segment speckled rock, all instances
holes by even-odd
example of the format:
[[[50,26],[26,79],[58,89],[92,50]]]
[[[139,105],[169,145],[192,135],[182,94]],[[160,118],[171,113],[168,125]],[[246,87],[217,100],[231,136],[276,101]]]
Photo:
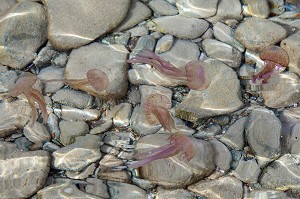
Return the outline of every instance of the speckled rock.
[[[126,48],[122,45],[108,45],[96,43],[92,43],[92,44],[75,49],[71,53],[66,67],[65,74],[66,79],[82,79],[86,78],[86,72],[91,69],[97,69],[101,70],[107,74],[109,80],[109,84],[105,91],[99,92],[88,86],[84,86],[80,87],[80,89],[98,97],[107,99],[116,98],[122,98],[127,92],[127,74],[128,66],[126,62],[128,52]]]
[[[14,85],[17,78],[17,73],[15,71],[9,70],[10,71],[6,71],[0,72],[0,92],[3,93],[8,92]]]
[[[75,143],[59,149],[52,153],[52,166],[57,169],[71,171],[79,171],[81,170],[88,165],[93,162],[95,162],[101,158],[100,147],[101,141],[100,137],[99,137],[95,135],[85,135],[87,136],[83,136],[77,137],[75,139]]]
[[[200,179],[202,179],[210,173],[211,173],[214,168],[213,157],[214,152],[210,144],[206,141],[199,140],[197,143],[197,149],[196,153],[192,159],[188,162],[180,160],[179,155],[176,155],[169,158],[161,159],[151,162],[139,168],[139,170],[142,177],[156,184],[161,185],[165,187],[183,187],[192,183]],[[136,149],[151,148],[162,146],[168,143],[167,138],[171,135],[167,134],[157,134],[153,135],[149,135],[145,136],[138,140],[137,144]]]
[[[196,197],[193,193],[188,191],[184,189],[164,189],[164,188],[159,186],[157,189],[156,197],[154,198],[159,199],[165,199],[169,198],[176,199],[196,199]]]
[[[295,154],[300,155],[300,146],[299,142],[300,142],[299,140],[300,136],[300,123],[295,123],[297,124],[294,124],[290,130],[291,130],[290,139],[289,141],[290,145],[290,152],[291,154]]]
[[[62,144],[66,146],[71,144],[74,143],[76,137],[81,136],[83,136],[89,133],[89,127],[87,123],[83,121],[71,122],[66,121],[62,120],[59,124],[60,130],[61,131],[60,138],[59,138]]]
[[[278,119],[272,111],[264,108],[257,108],[252,111],[249,118],[246,128],[246,136],[248,144],[256,155],[259,164],[261,165],[269,161],[276,159],[280,156],[281,152],[280,140],[281,124],[280,120]]]
[[[2,0],[0,3],[0,21],[14,5],[17,4],[17,0]]]
[[[53,50],[51,46],[48,46],[48,42],[47,45],[40,50],[37,56],[33,62],[33,64],[37,67],[43,67],[51,64],[51,60],[56,56],[60,53],[59,52],[54,50]]]
[[[169,16],[178,14],[178,10],[175,6],[164,0],[151,0],[148,5],[153,11],[155,16],[159,15],[162,16]]]
[[[86,185],[86,191],[87,193],[95,195],[100,197],[109,199],[110,197],[108,190],[108,186],[105,184],[103,180],[96,178],[87,178],[86,180],[89,184]]]
[[[11,12],[6,15],[12,14],[15,16],[22,15],[22,17],[7,17],[0,25],[0,46],[2,46],[0,50],[0,63],[17,69],[21,69],[34,60],[34,54],[38,49],[47,39],[46,35],[47,23],[44,6],[38,3],[28,1],[24,1],[15,5],[9,12]]]
[[[236,68],[240,66],[242,60],[242,56],[241,52],[234,47],[225,43],[212,39],[205,39],[202,43],[203,50],[204,50],[207,56],[211,57],[223,62],[224,63],[231,67]]]
[[[65,173],[66,177],[73,179],[85,179],[94,174],[96,167],[96,163],[93,163],[89,165],[82,170],[78,172],[79,171],[66,171]]]
[[[48,37],[54,49],[64,50],[68,50],[73,48],[77,48],[81,46],[89,43],[101,35],[108,32],[114,28],[124,20],[130,5],[130,0],[112,0],[108,2],[104,0],[100,0],[96,1],[92,0],[86,0],[84,4],[79,0],[74,1],[44,0],[47,9],[49,25],[48,30]]]
[[[61,199],[76,199],[80,198],[89,199],[102,199],[102,197],[98,197],[94,195],[88,194],[79,190],[74,184],[64,183],[56,183],[58,184],[53,184],[42,189],[38,191],[37,196],[38,199],[58,198]]]
[[[175,66],[183,69],[186,64],[190,61],[199,59],[200,54],[199,47],[193,42],[188,41],[179,39],[174,41],[172,48],[168,51],[164,53],[159,54],[164,60],[169,61]],[[174,79],[169,78],[159,73],[156,69],[148,67],[141,67],[128,70],[129,81],[133,84],[138,84],[138,85],[142,84],[168,86],[174,86],[181,85],[182,81]]]
[[[212,16],[216,13],[218,0],[212,0],[208,1],[204,0],[200,0],[196,1],[192,0],[176,0],[176,5],[179,11],[179,14],[186,17],[201,18],[206,18]]]
[[[119,198],[126,199],[147,199],[147,192],[142,189],[134,185],[125,183],[116,182],[112,181],[109,181],[107,182],[110,194],[110,199],[121,199]]]
[[[229,127],[225,134],[220,138],[220,141],[227,145],[229,147],[238,150],[242,150],[244,147],[244,133],[245,125],[248,119],[247,117],[243,117],[239,119]]]
[[[31,114],[32,110],[26,101],[16,101],[10,102],[6,101],[2,101],[0,104],[0,108],[1,112],[0,117],[0,137],[4,137],[14,133],[14,131],[20,128],[23,128],[26,124],[31,118]]]
[[[232,172],[234,176],[241,180],[242,182],[247,183],[256,183],[260,174],[261,174],[261,170],[255,159],[250,159],[252,160],[240,160],[236,169]]]
[[[214,24],[217,22],[221,21],[232,20],[241,20],[242,18],[242,11],[241,2],[238,0],[219,0],[217,5],[217,11],[215,15],[207,19],[210,22]]]
[[[175,15],[177,16],[165,16],[153,19],[154,20],[147,23],[147,27],[151,30],[164,33],[173,35],[179,38],[186,39],[194,39],[201,36],[208,28],[209,25],[208,22],[202,19],[184,17],[180,15]],[[178,27],[182,27],[179,30]]]
[[[188,187],[189,190],[195,192],[204,196],[207,198],[220,199],[230,198],[231,199],[241,199],[243,195],[243,186],[241,181],[234,177],[230,177],[225,176],[227,177],[221,177],[215,180],[205,181],[200,181]]]
[[[49,67],[43,68],[38,75],[38,78],[41,79],[45,80],[54,79],[64,79],[64,68],[61,68],[50,66]],[[54,93],[60,89],[64,84],[63,82],[44,82],[43,85],[43,92],[46,93]]]
[[[243,106],[243,102],[241,101],[240,84],[235,72],[229,67],[221,62],[216,60],[209,59],[204,62],[204,67],[206,74],[207,78],[210,83],[209,87],[206,89],[201,91],[191,90],[186,98],[180,104],[176,106],[176,116],[184,119],[190,121],[194,122],[202,118],[213,116],[220,115],[232,112],[239,109]]]
[[[150,17],[152,13],[151,14],[151,10],[149,7],[137,0],[131,0],[131,3],[129,7],[129,10],[126,17],[122,22],[114,31],[123,31],[133,27],[134,26],[144,20]],[[118,6],[120,6],[119,4]]]
[[[250,18],[245,20],[239,25],[235,31],[235,37],[247,48],[251,50],[261,50],[265,47],[269,45],[278,43],[279,42],[285,38],[287,34],[287,31],[281,26],[277,24],[266,19],[265,19],[253,17]]]
[[[296,74],[288,72],[287,72],[276,75],[275,75],[270,79],[268,84],[264,85],[263,84],[262,92],[262,96],[264,100],[265,105],[272,108],[280,108],[288,106],[290,106],[299,102],[300,95],[300,91],[299,78]]]
[[[0,168],[1,172],[0,185],[0,192],[1,198],[28,198],[42,188],[45,184],[50,167],[50,158],[47,152],[39,150],[40,151],[30,151],[26,152],[18,150],[15,145],[10,143],[4,142],[0,142]]]
[[[28,124],[24,127],[23,132],[25,136],[29,141],[34,142],[41,142],[50,141],[51,137],[50,138],[50,134],[44,125],[38,122],[35,122],[33,125],[33,126],[30,124]]]
[[[300,48],[300,32],[298,32],[288,37],[281,42],[280,45],[288,54],[289,58],[289,71],[294,72],[299,75],[300,75],[300,56],[298,52],[299,52]]]
[[[260,184],[261,184],[263,188],[272,189],[283,190],[281,191],[291,190],[294,192],[300,193],[300,177],[299,163],[300,161],[299,156],[289,154],[285,154],[277,160],[276,160],[266,167],[260,179]]]
[[[77,108],[87,108],[91,106],[93,102],[93,97],[81,91],[71,90],[73,89],[68,89],[64,88],[59,90],[52,96],[52,100],[61,104],[74,107]]]

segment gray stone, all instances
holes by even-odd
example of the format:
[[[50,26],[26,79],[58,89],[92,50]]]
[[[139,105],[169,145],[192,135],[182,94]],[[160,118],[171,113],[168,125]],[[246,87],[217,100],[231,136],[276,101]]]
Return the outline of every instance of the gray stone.
[[[296,74],[288,72],[285,72],[278,75],[275,75],[271,78],[270,79],[266,85],[263,85],[262,90],[262,96],[264,100],[264,102],[267,107],[276,108],[280,108],[288,106],[290,106],[299,102],[300,94],[299,78]]]
[[[57,102],[63,105],[65,105],[77,108],[87,108],[91,106],[93,102],[93,97],[81,91],[78,91],[70,89],[64,89],[66,88],[58,90],[52,97],[53,102]]]
[[[62,120],[59,124],[60,130],[61,131],[60,138],[59,138],[62,144],[66,146],[72,144],[78,136],[83,136],[89,133],[89,127],[85,121],[70,122]]]
[[[250,197],[249,199],[259,198],[282,199],[288,199],[287,194],[285,192],[276,190],[271,190],[264,189],[260,190],[254,190],[250,192]]]
[[[95,109],[79,109],[67,106],[62,106],[61,111],[60,109],[61,115],[61,119],[63,119],[69,121],[86,121],[95,120],[99,118],[101,114],[101,113],[99,110]]]
[[[0,192],[1,198],[28,198],[42,188],[45,184],[50,167],[50,158],[47,152],[41,150],[37,151],[21,151],[16,148],[16,145],[10,143],[4,142],[0,142],[0,168],[1,172],[0,185]]]
[[[234,34],[234,30],[230,27],[220,22],[217,22],[213,27],[213,33],[216,38],[217,39],[223,42],[233,46],[237,48],[239,51],[243,52],[245,49],[243,45],[238,41],[235,39]]]
[[[216,13],[218,0],[209,0],[211,1],[201,0],[196,1],[194,0],[176,0],[175,2],[181,16],[197,18],[206,18],[212,16]]]
[[[51,132],[52,136],[53,134],[55,138],[58,138],[60,134],[60,131],[58,123],[59,118],[54,113],[50,113],[48,116],[48,120],[46,125],[49,132]]]
[[[95,195],[100,197],[109,199],[110,197],[108,190],[108,186],[103,182],[103,180],[95,178],[87,178],[86,181],[90,184],[87,184],[85,189],[87,193]]]
[[[270,13],[270,9],[269,5],[268,0],[246,0],[245,2],[247,5],[246,9],[243,11],[247,10],[247,11],[250,15],[255,17],[266,18],[268,17]]]
[[[275,44],[279,42],[285,38],[287,34],[287,31],[281,26],[277,24],[266,19],[252,17],[250,18],[245,20],[240,24],[239,25],[235,31],[235,35],[236,39],[242,43],[245,47],[251,50],[261,50],[265,47],[269,45]]]
[[[178,10],[175,6],[164,0],[153,0],[148,3],[149,7],[153,10],[154,14],[154,15],[159,16],[167,16],[176,15],[178,14]]]
[[[155,53],[159,54],[170,50],[174,42],[174,37],[171,35],[164,35],[164,36],[160,38],[157,42],[155,49]]]
[[[43,146],[42,150],[43,149],[45,151],[47,151],[51,153],[59,149],[60,147],[55,144],[51,142],[46,142]]]
[[[300,48],[300,32],[298,32],[288,37],[281,42],[280,45],[288,54],[289,58],[289,71],[294,72],[299,75],[300,75],[300,56],[298,52],[299,52]]]
[[[68,54],[63,52],[61,52],[61,53],[52,59],[51,62],[54,66],[65,67],[67,63],[68,58]]]
[[[125,46],[117,44],[113,45],[108,45],[96,43],[92,43],[92,44],[75,49],[71,52],[66,68],[65,73],[66,79],[82,79],[86,78],[86,73],[91,69],[98,69],[102,71],[107,74],[109,80],[109,84],[107,88],[102,92],[98,92],[89,86],[81,86],[79,89],[87,92],[98,97],[108,99],[117,98],[121,98],[125,96],[127,92],[127,74],[128,66],[126,62],[128,52]]]
[[[41,142],[50,141],[51,137],[50,138],[50,134],[44,125],[38,122],[35,122],[33,125],[33,126],[30,124],[28,124],[24,127],[23,132],[25,136],[29,141],[34,142]]]
[[[300,172],[299,165],[300,161],[299,156],[296,155],[286,154],[276,160],[266,167],[260,179],[260,184],[261,184],[263,188],[277,190],[285,191],[290,190],[294,192],[300,193]]]
[[[17,5],[17,0],[2,0],[0,3],[0,20],[2,20],[2,19],[9,11],[16,3]]]
[[[0,124],[0,137],[5,137],[14,133],[17,129],[22,128],[26,125],[26,124],[31,118],[31,114],[32,110],[28,104],[24,101],[16,101],[10,102],[6,101],[2,101],[0,104],[0,111],[1,109],[0,119],[1,123]]]
[[[173,35],[179,38],[186,39],[194,39],[201,36],[208,28],[209,25],[208,22],[202,19],[192,18],[185,17],[180,15],[175,15],[177,16],[165,16],[153,19],[154,20],[147,23],[147,27],[151,30],[164,33]],[[177,28],[180,27],[180,29]]]
[[[45,68],[43,68],[38,75],[38,78],[43,80],[58,79],[64,79],[64,68],[59,68],[51,66]],[[54,93],[60,89],[64,84],[63,82],[44,82],[43,85],[43,89],[44,93]]]
[[[269,20],[280,24],[288,31],[288,35],[291,35],[295,33],[300,27],[300,19],[297,17],[295,17],[296,13],[294,12],[285,12],[277,16],[269,18]],[[283,8],[282,10],[284,10]]]
[[[244,148],[244,133],[245,125],[248,119],[247,117],[243,117],[239,119],[229,127],[225,134],[220,138],[221,143],[222,142],[232,149],[241,150]]]
[[[127,16],[122,22],[114,31],[123,31],[133,27],[134,26],[144,20],[150,17],[152,13],[151,14],[151,10],[149,7],[137,0],[131,0],[131,4],[128,11]]]
[[[184,189],[164,189],[164,188],[159,186],[157,189],[156,196],[155,198],[158,199],[166,199],[170,198],[175,199],[196,199],[196,197],[193,193],[188,191]]]
[[[76,199],[80,198],[89,199],[102,199],[102,197],[98,197],[81,191],[73,184],[67,183],[56,183],[58,184],[53,184],[42,189],[38,191],[37,195],[38,199],[58,198],[61,199]]]
[[[94,172],[96,168],[96,163],[92,163],[81,171],[66,171],[65,173],[66,177],[73,179],[85,179],[94,174]],[[94,193],[93,195],[95,195]]]
[[[211,173],[214,168],[213,157],[214,152],[212,147],[210,143],[202,140],[195,140],[196,148],[196,153],[189,162],[180,159],[180,154],[167,158],[157,160],[149,163],[139,168],[140,174],[143,178],[148,180],[156,184],[171,188],[179,187],[183,187],[192,183],[196,181],[204,178]],[[167,144],[170,134],[156,134],[154,135],[148,135],[143,137],[139,139],[136,148],[138,150],[156,148]]]
[[[129,184],[125,183],[116,182],[112,181],[109,181],[107,182],[110,194],[110,199],[121,199],[119,198],[126,199],[147,199],[147,192],[142,189],[134,185]]]
[[[139,37],[147,35],[149,35],[149,31],[147,27],[143,26],[138,26],[133,28],[132,28],[126,31],[127,32],[129,32],[132,38],[133,37]]]
[[[222,128],[219,124],[212,124],[208,125],[204,125],[197,128],[198,131],[193,135],[195,137],[199,139],[211,139],[217,136],[221,132]]]
[[[132,107],[131,104],[127,103],[122,103],[116,106],[109,112],[107,117],[113,119],[113,124],[116,126],[121,127],[128,126],[132,111]]]
[[[95,127],[91,129],[89,133],[92,134],[99,134],[109,130],[112,127],[113,123],[112,119],[110,119],[106,121],[100,125]]]
[[[242,11],[241,2],[238,0],[219,0],[218,3],[217,11],[215,15],[207,19],[210,22],[214,24],[221,21],[236,20],[240,20],[244,17],[242,15]]]
[[[284,11],[283,7],[284,8],[285,1],[283,0],[268,0],[268,1],[270,8],[272,14],[279,15],[283,13]]]
[[[133,51],[130,54],[129,58],[133,58],[134,57],[144,49],[147,49],[153,51],[154,48],[156,44],[156,41],[154,37],[150,35],[146,35],[141,37],[140,37],[137,42],[135,46]]]
[[[295,123],[291,129],[291,131],[290,142],[289,140],[291,147],[290,152],[291,154],[295,154],[300,155],[300,146],[299,142],[300,138],[300,123],[296,123],[296,125]]]
[[[47,26],[47,22],[43,5],[33,2],[28,1],[24,1],[15,5],[6,16],[10,14],[18,16],[19,13],[23,17],[7,17],[0,25],[0,45],[2,46],[0,50],[0,63],[11,67],[17,69],[21,69],[34,60],[34,54],[38,49],[47,39],[46,32]]]
[[[133,176],[132,177],[132,183],[145,190],[150,189],[152,189],[156,187],[157,186],[153,183],[147,180]]]
[[[101,159],[100,147],[101,141],[100,137],[99,137],[95,135],[87,135],[85,136],[76,137],[75,139],[75,143],[59,149],[52,153],[52,167],[57,169],[71,171],[80,171],[90,164],[97,161],[97,160]]]
[[[236,169],[232,172],[234,176],[241,180],[242,182],[247,183],[256,183],[260,174],[261,174],[261,170],[255,159],[250,159],[252,160],[240,160]]]
[[[241,100],[240,86],[239,81],[235,72],[231,68],[219,61],[215,60],[208,59],[203,64],[206,74],[207,81],[210,83],[208,87],[201,91],[195,90],[191,90],[186,98],[181,103],[176,106],[176,116],[183,119],[194,122],[202,118],[226,114],[237,110],[243,106],[243,102]]]
[[[7,71],[0,72],[0,93],[4,93],[9,91],[14,86],[15,82],[17,79],[17,73],[15,71],[11,70]]]
[[[241,62],[242,58],[241,52],[239,51],[234,47],[225,43],[212,39],[205,39],[202,43],[202,45],[203,49],[208,57],[211,57],[223,62],[224,63],[231,67],[235,68],[240,67]]]
[[[74,1],[44,0],[47,9],[49,25],[48,28],[48,38],[54,48],[60,50],[68,50],[73,48],[77,48],[83,45],[87,44],[116,27],[126,17],[130,4],[130,0],[112,0],[108,2],[105,0],[100,0],[96,1],[92,0],[86,0],[84,4],[79,0]]]
[[[232,157],[230,152],[227,148],[222,142],[216,140],[212,140],[208,142],[210,142],[213,148],[214,152],[214,161],[217,168],[218,174],[214,173],[218,176],[223,175],[229,171],[231,162],[232,161]]]
[[[51,60],[60,53],[58,52],[54,50],[53,50],[51,46],[47,46],[43,48],[42,48],[38,54],[36,58],[33,62],[33,64],[37,67],[45,67],[43,66],[51,64]]]
[[[176,68],[183,69],[187,63],[193,60],[198,60],[200,54],[199,47],[193,42],[178,39],[174,41],[172,48],[168,51],[164,53],[159,54],[159,56],[173,64]],[[165,76],[156,70],[156,69],[148,67],[143,67],[131,69],[128,71],[129,81],[133,84],[138,84],[136,85],[145,84],[151,85],[172,86],[177,86],[183,84],[182,80],[178,80],[169,78]]]
[[[243,195],[243,187],[242,182],[237,179],[237,178],[229,176],[224,176],[226,177],[221,177],[217,179],[208,181],[200,181],[188,187],[188,190],[195,192],[204,196],[207,198],[220,199],[230,198],[231,199],[241,199]]]
[[[249,118],[246,128],[246,135],[247,141],[249,145],[255,154],[260,165],[264,164],[263,162],[268,161],[266,162],[276,159],[280,156],[281,152],[280,141],[281,123],[279,119],[275,115],[272,111],[264,108],[257,108],[252,111]]]

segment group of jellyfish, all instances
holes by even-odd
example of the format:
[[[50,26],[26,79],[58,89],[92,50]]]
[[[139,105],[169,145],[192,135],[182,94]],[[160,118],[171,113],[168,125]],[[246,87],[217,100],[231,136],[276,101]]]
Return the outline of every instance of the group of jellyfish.
[[[171,133],[168,144],[143,152],[136,150],[134,158],[138,161],[130,162],[126,165],[131,168],[137,168],[155,160],[171,157],[177,154],[185,161],[190,161],[196,153],[196,139],[192,137],[185,135],[177,130],[169,111],[171,107],[169,100],[166,96],[159,94],[151,94],[146,98],[144,112],[147,122],[151,125],[156,125],[160,124],[164,130]],[[211,84],[206,76],[203,61],[198,60],[189,62],[185,65],[184,69],[179,69],[150,50],[144,49],[133,58],[127,60],[127,63],[136,63],[149,64],[166,77],[179,80],[183,80],[184,84],[193,90],[204,90]],[[32,116],[31,125],[37,120],[38,114],[35,104],[35,101],[39,105],[43,122],[46,123],[48,117],[45,100],[41,92],[34,88],[34,85],[38,79],[37,76],[25,71],[17,80],[13,87],[8,91],[9,96],[14,97],[24,94],[32,110]],[[253,76],[252,83],[258,82],[265,85],[271,77],[283,68],[287,67],[289,63],[289,57],[285,50],[275,45],[271,45],[264,48],[259,55],[260,59],[264,61],[265,66],[263,70]],[[98,92],[104,91],[109,86],[109,80],[106,73],[98,69],[92,69],[87,72],[85,79],[56,79],[46,80],[40,79],[41,82],[62,82],[74,88],[79,88],[82,86],[90,86]]]

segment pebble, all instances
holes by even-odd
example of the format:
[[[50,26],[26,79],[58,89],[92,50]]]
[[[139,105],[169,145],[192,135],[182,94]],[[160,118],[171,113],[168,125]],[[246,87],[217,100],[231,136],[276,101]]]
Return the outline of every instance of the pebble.
[[[300,60],[300,56],[298,52],[299,52],[300,48],[300,33],[296,33],[292,35],[281,41],[280,46],[288,53],[289,59],[289,71],[292,72],[297,73],[295,74],[300,75],[300,66],[299,64]]]
[[[79,89],[87,92],[102,99],[116,99],[121,98],[125,96],[127,92],[128,83],[127,82],[127,72],[128,68],[127,64],[125,64],[127,57],[128,52],[125,46],[118,44],[112,45],[108,45],[97,43],[93,43],[86,46],[81,47],[77,49],[72,50],[66,67],[65,72],[66,79],[82,79],[86,78],[86,72],[91,69],[97,69],[101,70],[106,73],[109,79],[109,84],[105,91],[98,92],[91,87],[87,86],[81,86]]]
[[[47,45],[48,46],[43,47],[39,52],[37,56],[33,62],[33,64],[37,67],[42,67],[46,65],[50,65],[51,64],[51,60],[60,53],[52,49],[52,47]]]
[[[54,113],[50,113],[48,116],[48,120],[46,126],[49,132],[53,133],[55,137],[56,138],[60,136],[60,131],[58,123],[58,119],[59,119]]]
[[[193,60],[198,60],[200,53],[199,47],[193,42],[188,41],[179,39],[176,39],[171,49],[164,53],[158,55],[165,60],[170,62],[176,67],[182,69],[189,62]],[[145,84],[149,85],[174,86],[182,85],[182,81],[169,78],[163,75],[153,68],[136,68],[128,70],[129,81],[133,84],[138,84],[136,85]]]
[[[24,127],[23,132],[26,138],[30,141],[36,143],[41,142],[50,141],[51,137],[50,138],[50,134],[44,125],[38,122],[35,122],[33,125],[33,126],[30,124],[28,124]]]
[[[78,136],[83,136],[89,133],[89,127],[86,122],[82,121],[71,122],[62,120],[62,121],[59,122],[59,126],[61,133],[59,139],[62,144],[66,146],[72,144]]]
[[[101,113],[100,112],[99,110],[95,109],[79,109],[67,106],[62,106],[61,111],[60,109],[61,115],[61,119],[63,119],[69,121],[88,121],[95,120],[99,118]]]
[[[248,119],[247,117],[242,117],[239,119],[231,125],[225,133],[220,139],[220,141],[227,145],[229,147],[233,149],[239,150],[243,150],[244,146],[244,133],[245,125]]]
[[[220,134],[220,133],[222,129],[222,127],[218,124],[211,124],[207,126],[200,126],[200,129],[198,126],[197,130],[198,130],[193,136],[199,139],[211,139],[215,137],[216,137],[216,135]]]
[[[171,35],[164,35],[164,36],[160,38],[157,42],[155,49],[155,53],[160,54],[170,50],[174,42],[174,37]]]
[[[178,14],[178,10],[175,6],[164,0],[153,0],[148,3],[149,7],[153,10],[154,14],[154,16],[169,16],[176,15]]]
[[[38,199],[58,198],[61,199],[76,199],[80,198],[89,199],[101,199],[101,197],[98,197],[94,195],[88,194],[79,190],[74,184],[66,183],[56,183],[58,184],[53,184],[42,189],[38,191],[37,195]]]
[[[200,0],[196,1],[192,0],[176,0],[176,5],[179,11],[179,14],[182,16],[193,18],[207,18],[216,14],[217,8],[218,0],[212,0],[208,1],[204,0]]]
[[[131,4],[129,8],[129,10],[126,17],[119,26],[115,29],[114,28],[115,33],[116,31],[119,32],[129,29],[133,27],[144,20],[151,17],[151,10],[149,7],[137,0],[131,0]],[[115,9],[114,6],[113,8]]]
[[[283,13],[284,11],[284,2],[285,4],[284,0],[268,0],[268,1],[271,11],[272,14],[279,15]]]
[[[85,189],[87,193],[95,195],[100,197],[103,198],[109,199],[110,197],[108,190],[108,186],[105,184],[103,180],[95,178],[87,178],[86,180],[88,183]]]
[[[207,198],[220,199],[230,198],[231,199],[241,199],[243,195],[243,186],[241,181],[234,177],[229,176],[225,176],[214,180],[206,181],[200,181],[192,185],[188,186],[188,190],[192,191],[203,196]]]
[[[230,27],[221,22],[217,22],[213,27],[213,34],[218,40],[228,44],[236,48],[241,52],[244,52],[245,49],[243,45],[238,41],[236,39],[234,36],[234,30]]]
[[[59,0],[45,0],[45,4],[47,8],[48,19],[49,23],[48,28],[48,38],[54,49],[64,51],[79,47],[89,43],[98,37],[108,32],[114,28],[124,20],[127,14],[130,4],[130,0],[112,0],[108,2],[104,0],[97,1],[91,0],[86,0],[84,4],[77,0],[74,2],[63,2]]]
[[[141,178],[135,177],[137,176],[132,176],[132,183],[145,190],[150,189],[152,189],[156,187],[157,186],[153,183],[147,180]]]
[[[243,16],[242,15],[242,11],[241,2],[238,0],[219,0],[217,6],[217,11],[215,15],[206,19],[210,22],[214,24],[218,22],[224,21],[235,20],[241,20]]]
[[[193,193],[188,191],[184,189],[164,189],[164,188],[160,186],[157,188],[156,195],[155,199],[165,199],[169,198],[176,199],[196,199],[196,197]]]
[[[44,6],[38,3],[28,1],[24,1],[19,3],[12,7],[8,13],[6,18],[0,25],[0,45],[2,46],[0,50],[0,63],[11,67],[17,69],[21,69],[34,60],[34,54],[41,46],[45,42],[47,38],[46,29],[47,31],[47,23]],[[22,14],[22,17],[11,17],[14,16],[18,16],[18,14]]]
[[[92,163],[81,171],[77,172],[79,171],[66,171],[65,173],[66,177],[73,179],[85,179],[92,175],[93,175],[94,172],[96,168],[96,163]]]
[[[127,126],[129,125],[130,121],[129,122],[131,115],[132,111],[132,107],[131,104],[127,103],[122,103],[116,106],[111,110],[109,112],[107,117],[113,119],[113,124],[118,127],[122,127]]]
[[[17,4],[17,0],[4,0],[0,2],[0,20],[2,20],[2,19],[9,11],[13,6]]]
[[[270,13],[270,9],[268,0],[247,0],[244,2],[248,5],[246,6],[248,7],[244,8],[244,13],[245,11],[248,12],[251,16],[255,17],[266,18],[268,17]]]
[[[107,120],[103,123],[102,124],[91,129],[89,133],[92,134],[100,134],[107,131],[112,127],[113,123],[112,119],[108,119],[110,120]]]
[[[130,33],[131,37],[139,37],[149,35],[149,31],[147,27],[143,26],[139,26],[132,28],[126,31]]]
[[[299,102],[300,92],[299,82],[299,78],[296,74],[289,72],[285,72],[278,75],[274,75],[269,81],[267,85],[263,85],[261,94],[264,100],[264,102],[267,107],[274,108],[282,108],[288,106],[290,106],[298,102]]]
[[[260,183],[262,186],[262,188],[278,190],[284,191],[291,190],[291,191],[296,193],[300,193],[300,178],[299,165],[300,161],[299,156],[297,156],[289,154],[286,154],[282,156],[277,160],[276,160],[271,163],[265,169],[261,177],[260,178]]]
[[[151,21],[147,22],[147,26],[150,30],[172,35],[182,39],[194,39],[201,36],[208,28],[209,26],[208,22],[202,19],[192,18],[186,17],[179,15],[175,15],[177,16],[165,16],[156,18]],[[179,30],[178,27],[182,27]]]
[[[277,190],[271,190],[264,189],[260,190],[254,190],[250,192],[250,197],[245,199],[263,198],[281,199],[288,199],[287,194],[285,192]]]
[[[243,106],[243,102],[241,101],[240,86],[239,81],[235,72],[229,67],[221,62],[216,60],[209,59],[204,62],[204,68],[207,74],[207,78],[210,82],[210,86],[206,89],[201,91],[191,90],[186,98],[181,103],[176,106],[176,116],[183,119],[193,122],[200,120],[198,119],[230,113],[237,110]]]
[[[81,109],[91,107],[91,106],[93,102],[93,97],[81,91],[74,90],[65,88],[59,90],[51,97],[53,101],[63,105],[69,106]]]
[[[52,153],[52,167],[57,169],[71,171],[80,171],[90,164],[94,162],[95,162],[101,158],[100,147],[101,141],[100,137],[99,137],[95,135],[87,135],[85,136],[80,136],[75,138],[75,143],[59,149]]]
[[[247,183],[256,183],[258,180],[259,175],[260,177],[261,171],[260,167],[257,163],[255,159],[252,159],[248,160],[241,160],[238,162],[238,166],[232,171],[232,174],[237,178],[241,180],[242,182]]]
[[[280,140],[281,124],[280,120],[278,119],[272,111],[264,108],[257,108],[252,111],[246,126],[246,138],[249,145],[255,154],[257,158],[259,165],[263,165],[268,162],[272,160],[276,159],[280,156],[281,152]]]
[[[141,37],[140,37],[137,42],[135,46],[133,51],[130,54],[129,58],[133,58],[134,57],[144,49],[147,49],[153,51],[154,48],[156,44],[156,41],[154,37],[150,35],[146,35]],[[133,64],[133,69],[135,65],[136,64]]]
[[[60,147],[55,144],[51,142],[45,142],[45,144],[43,146],[43,150],[47,151],[52,153],[53,152],[59,149]]]
[[[242,55],[240,51],[239,51],[234,47],[225,43],[212,39],[205,39],[202,43],[202,47],[208,57],[211,57],[220,61],[221,61],[231,67],[236,68],[240,66],[242,59]]]
[[[51,64],[58,67],[65,67],[67,63],[68,57],[69,56],[68,53],[62,52],[60,53],[51,60]]]
[[[46,80],[55,79],[64,79],[64,73],[65,69],[52,66],[50,66],[45,68],[44,68],[39,72],[38,77],[40,79]],[[43,92],[46,93],[54,93],[58,91],[64,84],[63,82],[44,82],[43,85]]]
[[[163,95],[167,97],[171,104],[172,92],[170,89],[158,86],[149,86],[143,85],[139,87],[141,96],[141,102],[140,106],[135,107],[131,117],[131,125],[136,132],[142,135],[146,135],[154,133],[158,131],[161,127],[161,125],[150,125],[147,121],[145,117],[144,111],[145,109],[144,105],[145,101],[149,95],[154,94],[158,94]]]
[[[110,199],[121,199],[119,198],[126,199],[147,199],[147,192],[142,189],[134,185],[126,183],[116,182],[112,181],[108,181],[107,183],[110,195]]]
[[[197,150],[195,156],[188,162],[179,159],[177,155],[173,156],[169,158],[161,159],[151,162],[139,168],[139,173],[143,178],[152,182],[159,185],[170,188],[176,188],[183,187],[196,181],[204,178],[213,171],[214,167],[213,156],[214,152],[212,147],[210,143],[202,140],[197,140]],[[169,134],[157,134],[153,135],[148,135],[141,138],[137,141],[136,149],[150,149],[156,147],[162,146],[168,143]]]
[[[291,144],[290,152],[291,154],[295,154],[299,155],[300,153],[300,147],[299,142],[300,134],[299,136],[300,132],[300,123],[296,123],[291,129],[290,146]]]
[[[21,151],[17,149],[15,144],[4,142],[0,142],[0,162],[1,160],[0,168],[1,172],[0,187],[0,194],[2,198],[29,198],[33,194],[43,187],[46,181],[50,168],[50,158],[47,152],[39,150],[40,151]]]
[[[235,31],[235,35],[236,39],[242,43],[246,48],[251,50],[258,51],[269,45],[275,44],[279,42],[285,38],[287,34],[287,31],[281,26],[277,24],[266,19],[265,19],[253,17],[250,18],[245,20],[240,24],[239,25]]]
[[[1,112],[0,117],[0,137],[5,137],[10,135],[20,128],[24,128],[24,126],[28,123],[31,118],[31,114],[32,110],[28,104],[27,102],[19,100],[10,102],[6,100],[1,102],[0,103],[0,108]]]
[[[14,84],[17,79],[17,73],[15,71],[9,70],[10,71],[6,71],[0,72],[0,92],[3,93],[7,92],[12,88]]]

